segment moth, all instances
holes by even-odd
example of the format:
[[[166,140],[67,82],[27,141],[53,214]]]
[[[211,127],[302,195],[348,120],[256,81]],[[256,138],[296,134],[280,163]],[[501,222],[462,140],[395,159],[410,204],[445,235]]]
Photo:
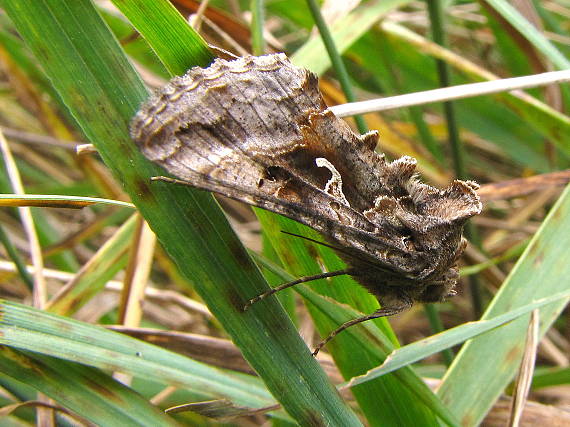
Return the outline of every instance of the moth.
[[[391,162],[375,151],[378,139],[376,130],[360,136],[328,109],[319,90],[317,77],[308,70],[294,66],[283,53],[259,56],[246,56],[231,60],[217,59],[207,68],[194,67],[181,77],[175,77],[144,104],[131,122],[131,136],[145,156],[188,185],[215,192],[286,216],[316,229],[347,264],[347,269],[308,277],[283,285],[250,300],[244,309],[277,291],[304,281],[348,273],[379,300],[381,308],[375,312],[343,324],[318,345],[314,353],[339,332],[356,323],[401,312],[416,302],[428,303],[440,302],[453,295],[458,278],[457,261],[465,247],[462,231],[464,222],[482,210],[475,182],[455,180],[443,190],[421,183],[415,174],[416,160],[407,155]]]

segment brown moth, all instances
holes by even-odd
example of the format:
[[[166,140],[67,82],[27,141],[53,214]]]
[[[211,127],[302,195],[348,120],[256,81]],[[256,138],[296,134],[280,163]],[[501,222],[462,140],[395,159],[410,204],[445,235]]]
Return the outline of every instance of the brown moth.
[[[376,130],[360,136],[328,109],[318,88],[318,79],[313,73],[292,65],[283,53],[258,57],[248,56],[229,61],[217,59],[207,68],[194,67],[181,77],[176,77],[143,105],[131,123],[131,135],[145,156],[189,185],[221,194],[286,216],[311,227],[322,234],[348,266],[346,270],[309,277],[282,286],[250,300],[247,306],[281,289],[311,279],[348,273],[378,299],[382,308],[376,312],[343,324],[316,348],[315,353],[329,340],[347,327],[365,320],[394,314],[410,307],[413,302],[439,302],[454,294],[458,275],[456,263],[465,247],[462,231],[465,220],[481,212],[482,207],[476,191],[478,185],[471,181],[453,181],[447,189],[440,190],[419,182],[415,175],[416,160],[406,156],[391,162],[374,151],[378,137]]]

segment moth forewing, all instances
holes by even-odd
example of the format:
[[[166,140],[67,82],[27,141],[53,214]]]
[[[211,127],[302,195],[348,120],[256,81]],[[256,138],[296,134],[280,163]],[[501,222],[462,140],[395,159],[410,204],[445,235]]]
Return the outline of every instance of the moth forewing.
[[[350,274],[380,301],[382,309],[365,317],[348,322],[332,333],[317,349],[339,332],[352,325],[372,318],[395,314],[416,302],[438,302],[453,294],[458,277],[456,263],[464,248],[462,229],[466,220],[482,211],[475,182],[457,180],[441,191],[418,181],[415,175],[416,160],[406,156],[391,162],[374,151],[378,134],[374,131],[360,137],[328,109],[319,90],[317,77],[307,70],[292,65],[283,53],[257,57],[247,56],[229,61],[217,59],[207,68],[194,67],[181,77],[176,77],[147,101],[132,120],[131,135],[144,155],[187,184],[224,195],[289,217],[313,228],[320,233],[349,266],[342,273],[331,272],[324,275]],[[264,297],[252,296],[251,304]]]

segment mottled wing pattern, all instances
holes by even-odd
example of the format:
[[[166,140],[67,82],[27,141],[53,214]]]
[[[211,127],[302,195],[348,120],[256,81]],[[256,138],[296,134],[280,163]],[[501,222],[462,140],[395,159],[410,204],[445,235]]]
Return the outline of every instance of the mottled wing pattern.
[[[481,207],[473,182],[454,181],[448,189],[440,190],[418,182],[414,176],[415,160],[407,156],[390,163],[374,151],[377,139],[375,131],[361,136],[354,134],[345,122],[335,117],[327,108],[318,89],[317,78],[309,71],[293,66],[283,54],[258,57],[249,56],[230,61],[218,59],[206,69],[195,67],[184,76],[175,78],[144,105],[133,120],[131,128],[132,136],[146,157],[162,166],[172,174],[194,186],[219,193],[284,215],[311,226],[343,250],[344,255],[362,261],[360,267],[367,268],[372,265],[410,282],[438,281],[455,262],[462,249],[461,236],[462,226],[466,219],[480,211]]]
[[[336,154],[341,143],[355,153],[367,143],[370,153],[379,158],[372,150],[376,140],[375,133],[362,138],[355,136],[345,123],[339,120],[327,110],[319,90],[316,76],[306,70],[292,66],[286,57],[281,54],[258,57],[244,57],[234,61],[216,60],[208,69],[194,68],[184,76],[175,78],[143,106],[131,124],[132,135],[146,157],[162,166],[171,173],[197,187],[221,193],[233,198],[283,214],[310,225],[323,233],[333,232],[339,227],[345,235],[344,225],[354,226],[355,232],[374,232],[375,228],[360,212],[351,208],[337,198],[333,188],[326,192],[325,188],[332,175],[329,165],[318,167],[316,158],[329,158],[342,165],[343,174],[365,164],[373,174],[374,169],[355,156],[352,160],[346,151],[346,161]],[[350,136],[350,141],[341,140],[331,145],[326,140],[336,129],[341,132],[341,137]],[[359,205],[365,205],[364,196],[359,196]]]

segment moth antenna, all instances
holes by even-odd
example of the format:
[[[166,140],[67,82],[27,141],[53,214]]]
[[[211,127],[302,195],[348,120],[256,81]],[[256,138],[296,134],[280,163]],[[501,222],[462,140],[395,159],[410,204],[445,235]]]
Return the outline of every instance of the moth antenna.
[[[406,298],[401,306],[382,308],[371,314],[360,317],[346,322],[333,331],[323,340],[316,346],[312,354],[313,357],[316,357],[320,350],[339,333],[352,326],[366,321],[378,318],[391,316],[402,312],[410,308],[413,302],[410,299]]]
[[[345,269],[331,272],[322,273],[310,276],[305,276],[293,281],[282,284],[267,291],[249,300],[243,307],[243,311],[245,311],[255,303],[272,295],[284,289],[294,286],[298,284],[320,279],[321,279],[343,275],[349,275],[353,274],[353,269]]]
[[[282,230],[281,229],[281,233],[300,238],[311,242],[314,243],[327,247],[337,251],[343,252],[343,249],[311,238],[301,235]]]
[[[376,264],[365,259],[357,256],[347,251],[342,248],[338,247],[304,236],[293,233],[287,231],[281,230],[281,233],[300,238],[311,242],[317,244],[327,247],[344,254],[356,260],[360,261],[369,265],[377,270],[384,271],[390,271],[388,269],[382,268]],[[357,276],[359,274],[355,271],[355,272],[350,274],[353,276]]]

